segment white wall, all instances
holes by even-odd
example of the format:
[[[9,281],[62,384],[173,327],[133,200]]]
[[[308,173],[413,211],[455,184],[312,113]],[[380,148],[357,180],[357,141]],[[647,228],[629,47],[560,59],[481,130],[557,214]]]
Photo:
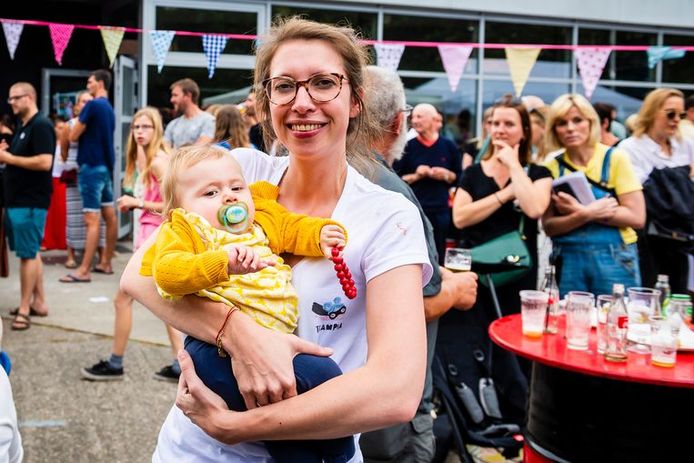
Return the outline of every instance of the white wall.
[[[595,21],[639,25],[647,25],[694,29],[694,0],[524,0],[427,0],[425,9],[429,11],[440,9],[476,13],[481,12],[499,14],[520,15],[558,19]],[[335,0],[336,2],[351,3],[368,3],[374,6],[416,8],[422,8],[422,0],[365,0],[361,2],[350,0]]]

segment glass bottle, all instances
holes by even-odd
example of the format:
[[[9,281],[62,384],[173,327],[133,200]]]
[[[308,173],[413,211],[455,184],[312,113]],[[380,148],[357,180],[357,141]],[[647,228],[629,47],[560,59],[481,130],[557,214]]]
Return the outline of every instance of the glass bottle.
[[[660,300],[661,311],[663,315],[667,316],[668,312],[668,307],[670,303],[671,293],[671,289],[669,283],[669,279],[668,275],[662,274],[658,274],[656,283],[655,288],[661,291]]]
[[[613,301],[607,316],[607,334],[605,354],[606,360],[616,362],[623,362],[627,360],[627,343],[628,315],[624,299],[624,284],[613,284]]]
[[[558,330],[558,326],[559,294],[558,286],[555,278],[556,270],[554,265],[550,265],[546,270],[544,279],[540,291],[544,292],[548,295],[548,299],[546,315],[545,331],[546,333],[555,334]]]

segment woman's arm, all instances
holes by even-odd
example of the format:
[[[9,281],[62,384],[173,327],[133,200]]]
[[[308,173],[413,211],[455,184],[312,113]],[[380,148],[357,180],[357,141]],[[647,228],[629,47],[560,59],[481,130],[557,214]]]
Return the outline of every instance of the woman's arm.
[[[552,178],[544,178],[532,181],[521,166],[519,166],[510,170],[512,185],[515,197],[518,201],[520,207],[526,216],[532,219],[539,219],[547,209],[550,202],[552,183]]]
[[[604,222],[605,224],[616,227],[630,227],[636,229],[640,229],[644,227],[646,219],[646,209],[643,191],[639,190],[617,196],[619,200],[619,205],[616,209],[615,214],[609,219]]]
[[[458,188],[455,195],[453,209],[453,221],[455,226],[460,229],[482,222],[491,215],[508,201],[514,199],[512,187],[508,186],[502,190],[479,200],[473,201],[469,193],[462,188]]]
[[[594,201],[586,206],[582,205],[572,196],[563,192],[556,194],[552,194],[552,206],[548,208],[543,218],[543,226],[546,234],[551,237],[565,234],[591,221],[599,221],[604,223],[615,215],[618,205],[617,201],[612,197],[607,197]]]
[[[183,356],[183,377],[177,398],[177,404],[189,418],[214,438],[230,444],[247,441],[287,439],[329,439],[384,427],[411,419],[417,409],[422,393],[426,361],[426,339],[421,287],[421,266],[406,265],[391,270],[369,281],[367,288],[367,334],[369,350],[366,364],[362,367],[335,378],[301,395],[242,413],[228,411],[197,378],[190,362]]]

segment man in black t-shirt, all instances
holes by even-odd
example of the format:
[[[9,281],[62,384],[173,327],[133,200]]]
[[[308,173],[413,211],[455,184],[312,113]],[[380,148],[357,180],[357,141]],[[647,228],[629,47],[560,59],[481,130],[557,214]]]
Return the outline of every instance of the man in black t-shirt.
[[[0,142],[0,162],[7,165],[4,180],[4,189],[6,212],[5,218],[10,247],[20,259],[20,276],[21,298],[12,326],[12,330],[24,330],[30,327],[30,312],[39,315],[44,315],[48,312],[43,285],[43,266],[39,251],[43,236],[47,212],[50,203],[52,191],[52,164],[56,146],[56,137],[53,125],[48,118],[39,114],[36,102],[36,91],[30,83],[18,82],[10,87],[8,101],[19,121],[11,146],[4,141]]]

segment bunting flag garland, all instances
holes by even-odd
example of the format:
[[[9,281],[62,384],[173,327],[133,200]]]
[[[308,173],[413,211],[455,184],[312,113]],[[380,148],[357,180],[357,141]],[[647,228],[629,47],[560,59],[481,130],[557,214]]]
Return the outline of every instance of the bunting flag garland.
[[[112,67],[121,44],[125,32],[125,28],[119,27],[99,26],[102,38],[110,63],[109,67]]]
[[[449,83],[452,92],[455,92],[468,60],[473,49],[469,46],[438,45],[438,48],[441,58]]]
[[[601,76],[610,54],[611,50],[608,48],[581,48],[575,50],[578,66],[579,73],[581,77],[584,89],[584,94],[586,98],[590,99],[594,91]]]
[[[391,44],[375,43],[374,46],[377,56],[377,65],[393,71],[397,71],[399,64],[401,58],[405,48],[405,44]]]
[[[226,46],[227,40],[226,36],[216,35],[203,35],[202,39],[204,52],[207,58],[208,78],[212,78],[216,68],[219,56]]]
[[[647,49],[648,63],[648,67],[651,69],[655,68],[658,63],[663,60],[674,59],[678,59],[684,57],[685,53],[685,50],[677,49],[672,49],[672,47],[666,46],[654,46]]]
[[[49,24],[49,30],[53,46],[55,59],[58,64],[62,66],[62,58],[71,36],[74,29],[74,25],[62,24]]]
[[[150,30],[150,36],[153,50],[159,74],[164,67],[164,63],[173,39],[175,35],[175,31],[157,30]]]
[[[15,52],[23,30],[24,25],[20,23],[8,22],[3,21],[2,23],[3,29],[7,44],[9,55],[10,53],[11,60],[14,60]]]
[[[541,48],[529,48],[507,47],[505,50],[512,82],[514,87],[516,97],[520,97],[523,89],[528,79],[530,73],[539,55]]]

